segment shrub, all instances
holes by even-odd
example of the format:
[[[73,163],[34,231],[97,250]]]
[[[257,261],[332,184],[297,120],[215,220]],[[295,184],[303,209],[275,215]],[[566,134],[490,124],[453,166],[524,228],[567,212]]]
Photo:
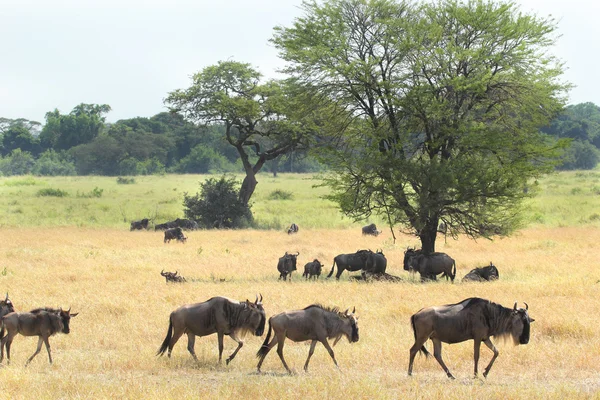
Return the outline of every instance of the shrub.
[[[103,193],[103,189],[96,187],[93,190],[87,193],[84,193],[86,192],[80,194],[79,192],[77,193],[77,197],[82,198],[99,198],[101,197]]]
[[[184,213],[187,218],[195,220],[204,228],[242,228],[251,224],[252,220],[252,216],[250,206],[246,206],[238,200],[239,184],[234,177],[229,177],[223,176],[219,179],[211,178],[200,184],[201,192],[191,196],[184,192]]]
[[[45,189],[40,189],[37,193],[38,196],[55,197],[64,197],[69,196],[67,192],[60,189],[48,188],[43,188]]]
[[[288,191],[278,189],[271,192],[268,197],[269,200],[292,200],[293,198],[293,193]]]
[[[117,177],[117,184],[135,184],[135,178],[121,177]]]

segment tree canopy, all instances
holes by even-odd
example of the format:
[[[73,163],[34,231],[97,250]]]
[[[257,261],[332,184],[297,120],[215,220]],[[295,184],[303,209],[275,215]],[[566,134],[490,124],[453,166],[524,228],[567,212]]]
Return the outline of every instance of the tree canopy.
[[[310,104],[321,104],[329,122],[322,127],[329,144],[321,153],[334,172],[326,182],[334,189],[330,198],[337,202],[345,214],[356,219],[364,219],[375,213],[384,215],[392,228],[397,226],[418,236],[426,253],[434,251],[438,224],[443,220],[451,236],[463,233],[475,238],[507,233],[519,225],[519,205],[525,197],[528,180],[552,169],[564,143],[549,140],[539,132],[563,107],[568,84],[561,82],[562,66],[547,50],[553,42],[556,28],[555,21],[521,13],[514,3],[477,0],[467,2],[448,0],[418,4],[391,0],[327,0],[322,3],[308,1],[303,3],[304,14],[289,27],[278,27],[272,40],[287,64],[286,70],[301,85]]]

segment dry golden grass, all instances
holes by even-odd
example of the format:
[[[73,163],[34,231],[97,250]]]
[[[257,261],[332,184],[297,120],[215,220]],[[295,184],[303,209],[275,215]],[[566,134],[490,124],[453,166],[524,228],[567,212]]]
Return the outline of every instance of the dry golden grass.
[[[509,239],[493,241],[439,240],[437,248],[457,259],[459,278],[472,268],[493,262],[500,270],[500,281],[488,284],[439,282],[421,285],[402,270],[403,249],[418,243],[414,237],[401,237],[395,246],[386,233],[377,238],[362,237],[357,230],[303,230],[293,237],[276,231],[190,231],[187,244],[162,244],[162,233],[68,227],[64,228],[3,228],[0,232],[0,292],[8,291],[18,311],[40,306],[69,307],[80,314],[71,322],[71,334],[51,337],[54,365],[49,365],[44,348],[28,368],[23,365],[34,350],[38,339],[17,337],[12,346],[12,365],[0,367],[0,398],[163,398],[276,399],[280,398],[383,399],[410,398],[435,399],[600,398],[600,335],[597,318],[600,313],[598,254],[600,230],[592,227],[540,229],[527,229]],[[338,372],[323,347],[318,345],[308,373],[301,370],[308,352],[307,344],[286,342],[285,356],[297,375],[288,376],[274,351],[267,356],[262,374],[256,374],[256,352],[265,338],[249,337],[230,366],[217,364],[217,336],[198,338],[195,348],[201,363],[196,364],[187,351],[184,338],[175,345],[172,359],[154,357],[167,332],[169,312],[183,304],[197,302],[219,295],[239,299],[254,298],[255,293],[262,293],[268,316],[316,302],[343,307],[357,306],[361,341],[352,345],[343,339],[334,350],[341,368]],[[515,347],[497,342],[501,353],[487,380],[472,379],[472,342],[444,346],[444,358],[457,379],[449,382],[435,360],[417,357],[413,378],[407,377],[408,352],[413,340],[408,317],[424,306],[453,303],[472,296],[484,297],[507,306],[526,300],[535,321],[530,345]],[[333,256],[363,248],[383,248],[389,261],[388,272],[406,279],[401,284],[349,282],[346,272],[339,281],[304,282],[296,272],[291,283],[277,282],[276,260],[286,251],[300,251],[299,270],[315,257],[324,262],[328,274]],[[167,284],[159,274],[161,268],[178,271],[191,282],[184,284]],[[492,353],[483,348],[480,372],[490,359]],[[224,358],[232,352],[236,344],[226,337]]]

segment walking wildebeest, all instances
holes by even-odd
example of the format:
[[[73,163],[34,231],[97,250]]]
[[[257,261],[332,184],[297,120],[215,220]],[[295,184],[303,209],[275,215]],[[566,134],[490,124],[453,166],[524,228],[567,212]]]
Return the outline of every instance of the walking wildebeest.
[[[61,309],[43,308],[42,308],[23,313],[13,312],[8,314],[1,318],[0,340],[0,364],[3,360],[4,356],[4,348],[6,348],[7,359],[10,363],[10,350],[13,339],[18,334],[25,336],[39,336],[37,349],[33,355],[26,361],[27,366],[32,360],[41,350],[42,342],[45,343],[49,358],[50,365],[52,362],[51,351],[49,341],[49,337],[60,332],[67,334],[70,332],[69,323],[71,318],[77,316],[78,313],[70,314],[70,308],[66,311]],[[6,329],[6,336],[3,335]]]
[[[287,233],[290,234],[294,234],[298,232],[299,230],[298,224],[292,223],[290,227],[288,229]]]
[[[182,283],[188,281],[182,276],[178,275],[178,271],[172,272],[164,272],[164,269],[160,272],[161,276],[165,277],[167,283],[170,282]]]
[[[248,300],[241,302],[223,297],[214,297],[204,302],[182,306],[170,314],[168,332],[156,355],[162,355],[168,348],[168,357],[170,357],[174,345],[185,332],[188,337],[188,350],[196,361],[198,361],[194,350],[195,336],[205,336],[218,333],[219,362],[221,362],[223,349],[223,339],[226,334],[239,344],[235,351],[227,359],[225,363],[229,364],[243,345],[243,341],[239,339],[238,335],[242,337],[248,332],[252,332],[257,336],[263,335],[266,319],[265,311],[262,304],[262,294],[259,301],[258,296],[253,304]]]
[[[435,280],[437,275],[441,273],[453,282],[456,275],[456,265],[454,260],[444,253],[435,252],[427,255],[423,254],[414,255],[408,259],[409,268],[416,271],[420,274],[422,280],[432,279]]]
[[[13,304],[9,298],[8,296],[8,292],[7,291],[5,300],[0,301],[0,318],[7,314],[8,314],[15,311],[14,308]]]
[[[145,218],[144,219],[137,221],[132,221],[130,227],[130,231],[136,230],[140,230],[144,229],[144,230],[148,229],[148,227],[149,219]]]
[[[316,281],[319,277],[321,273],[323,265],[318,259],[314,259],[313,261],[306,264],[305,265],[304,270],[303,277],[306,277],[307,280],[314,277]]]
[[[296,270],[297,258],[299,256],[299,252],[296,254],[289,254],[286,252],[284,256],[279,258],[277,268],[280,274],[279,280],[283,279],[284,281],[287,280],[287,275],[290,274],[290,282],[291,280],[291,273]]]
[[[429,354],[424,345],[428,338],[432,340],[434,348],[434,356],[449,378],[455,379],[442,360],[442,342],[452,344],[474,339],[474,376],[478,375],[478,364],[481,342],[485,344],[494,354],[490,362],[484,371],[483,376],[486,377],[499,353],[489,337],[511,336],[515,345],[528,343],[530,336],[530,324],[535,320],[529,317],[527,303],[525,303],[526,308],[517,308],[517,303],[510,309],[482,298],[468,298],[456,304],[423,308],[411,317],[411,321],[415,342],[410,351],[408,375],[412,375],[413,361],[418,351],[423,352],[427,357]]]
[[[184,235],[182,230],[179,226],[175,228],[171,228],[167,229],[164,233],[164,243],[170,242],[172,240],[176,240],[182,242],[180,243],[185,243],[187,239]]]
[[[489,266],[482,267],[478,267],[472,270],[466,275],[463,277],[462,281],[472,281],[479,282],[490,281],[499,279],[499,273],[497,268],[490,262]]]
[[[361,254],[364,258],[365,266],[364,264],[363,270],[365,273],[380,274],[385,273],[387,265],[387,260],[381,249],[376,251],[378,252],[373,252],[369,250],[361,250],[356,254]]]
[[[362,234],[363,236],[368,235],[376,236],[376,237],[383,231],[377,230],[376,224],[372,223],[372,224],[362,227]]]
[[[359,341],[359,335],[357,323],[358,318],[354,315],[355,309],[350,314],[347,309],[344,313],[339,312],[338,308],[326,308],[315,303],[301,310],[284,312],[271,317],[269,321],[269,328],[267,336],[257,354],[259,361],[257,367],[258,373],[267,354],[278,343],[277,353],[288,373],[292,373],[283,356],[283,348],[286,337],[295,342],[311,340],[311,345],[304,368],[306,372],[317,342],[321,342],[328,351],[336,366],[338,366],[334,353],[327,340],[335,337],[334,347],[343,335],[352,343]],[[276,332],[273,338],[269,343],[272,331]]]
[[[369,250],[360,250],[355,253],[345,254],[341,254],[335,257],[333,263],[332,268],[330,272],[327,277],[328,279],[332,276],[336,263],[338,268],[336,275],[336,279],[339,279],[344,270],[353,271],[357,271],[361,270],[365,268],[365,263]]]

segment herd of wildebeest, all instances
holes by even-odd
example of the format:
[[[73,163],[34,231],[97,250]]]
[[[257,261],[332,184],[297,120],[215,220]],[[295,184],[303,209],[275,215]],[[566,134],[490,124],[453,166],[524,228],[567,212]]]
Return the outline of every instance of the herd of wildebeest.
[[[410,321],[415,341],[409,352],[408,376],[412,374],[414,358],[418,352],[430,356],[424,345],[430,339],[433,344],[433,355],[449,378],[454,378],[441,357],[442,343],[456,343],[474,339],[474,376],[478,375],[478,363],[481,343],[485,344],[494,354],[483,373],[486,378],[499,353],[490,337],[508,337],[516,344],[527,344],[530,336],[530,325],[534,320],[529,317],[527,304],[519,309],[516,302],[511,309],[482,298],[467,298],[455,304],[426,307],[411,316]],[[204,302],[184,305],[170,313],[167,334],[156,355],[171,354],[173,347],[184,333],[188,336],[187,350],[197,360],[194,348],[195,338],[217,333],[220,363],[222,358],[224,335],[228,336],[239,345],[226,360],[227,365],[231,362],[244,344],[240,338],[247,332],[262,337],[267,322],[262,295],[257,295],[255,301],[238,301],[223,297],[214,297]],[[358,318],[354,309],[341,312],[338,308],[312,304],[302,309],[280,313],[269,318],[267,335],[256,355],[259,360],[256,369],[260,372],[263,361],[272,348],[277,344],[277,353],[286,371],[292,372],[285,360],[283,350],[285,338],[296,342],[311,341],[309,353],[304,366],[306,372],[317,342],[322,343],[337,367],[337,361],[328,340],[334,338],[333,347],[344,336],[351,344],[359,340]],[[27,312],[16,312],[7,292],[5,300],[0,301],[0,364],[3,360],[5,350],[9,362],[12,341],[17,334],[39,337],[36,351],[27,361],[26,366],[40,351],[43,342],[46,346],[50,364],[52,360],[48,337],[60,332],[68,334],[70,319],[78,314],[60,309],[40,308]],[[345,271],[361,271],[360,275],[353,278],[366,281],[373,280],[395,281],[402,279],[386,273],[387,260],[382,251],[360,250],[354,253],[335,256],[328,278],[332,276],[337,264],[336,280]],[[453,282],[456,276],[456,262],[445,253],[424,254],[420,249],[407,248],[404,255],[404,270],[420,274],[422,281],[436,280],[440,274]],[[156,225],[154,230],[164,230],[164,243],[176,240],[185,243],[186,239],[182,229],[199,229],[194,221],[178,219],[174,221]],[[499,279],[498,269],[491,265],[474,269],[464,277],[463,281],[491,281]],[[295,270],[299,253],[286,253],[278,261],[279,280],[287,280]],[[308,280],[320,278],[323,263],[315,259],[305,265],[303,276]],[[176,272],[167,272],[162,270],[160,274],[169,282],[184,283],[188,281]],[[148,229],[149,219],[131,222],[131,230]],[[380,235],[374,223],[362,228],[363,235]],[[298,225],[292,223],[287,234],[299,233]]]

